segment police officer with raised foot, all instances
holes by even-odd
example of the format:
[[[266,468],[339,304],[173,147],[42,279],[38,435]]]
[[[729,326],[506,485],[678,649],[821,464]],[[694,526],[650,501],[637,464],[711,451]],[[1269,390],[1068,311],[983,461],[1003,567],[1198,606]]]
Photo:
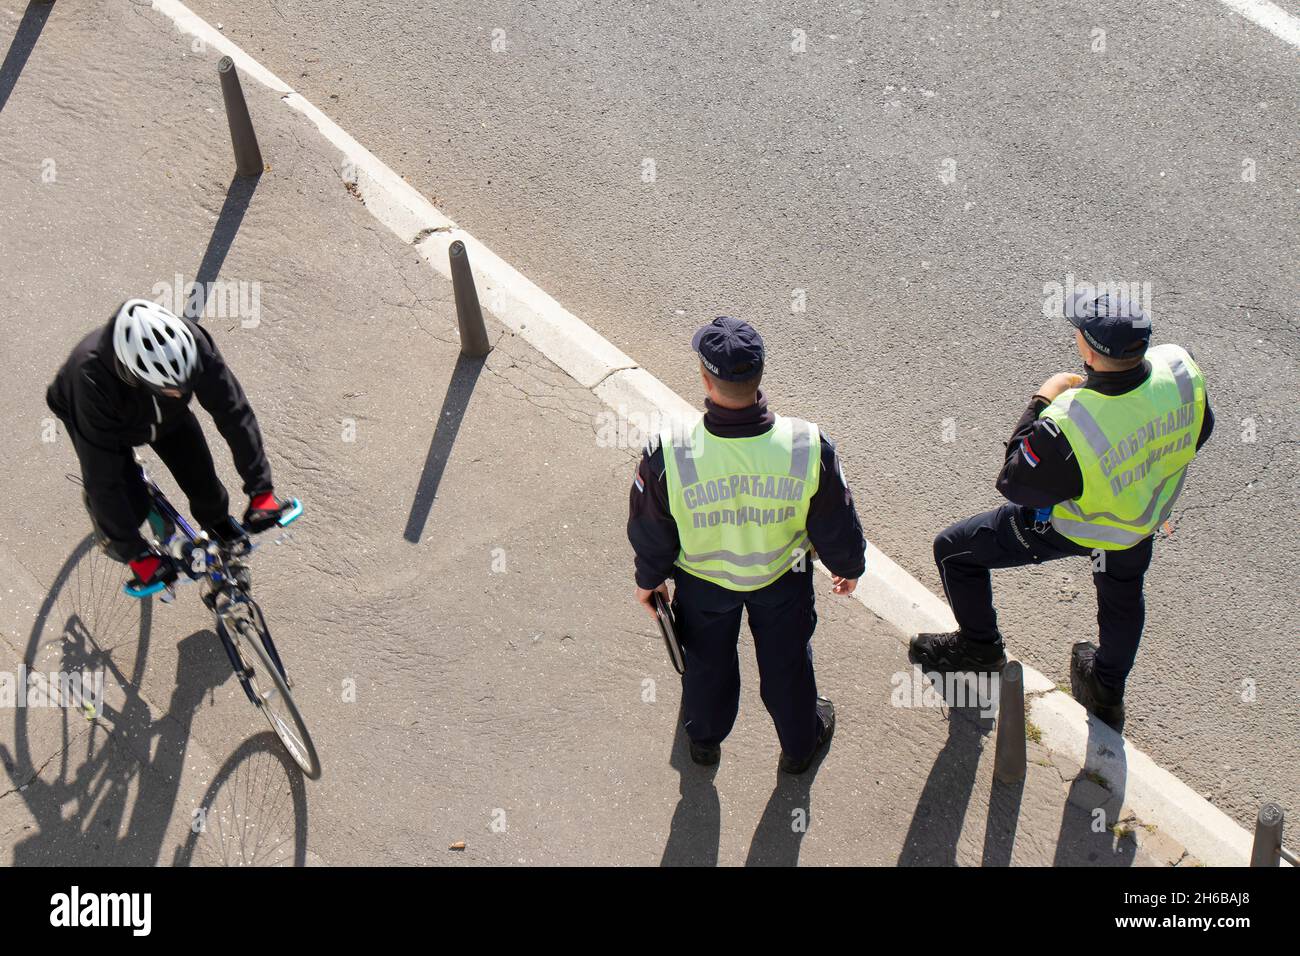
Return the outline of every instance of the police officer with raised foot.
[[[721,316],[695,334],[692,345],[699,358],[706,396],[704,417],[685,435],[668,430],[649,442],[637,467],[630,498],[629,538],[635,551],[636,598],[654,617],[653,592],[668,594],[666,579],[676,581],[672,606],[685,658],[682,709],[692,760],[707,767],[720,761],[720,746],[733,727],[739,706],[740,676],[737,643],[744,609],[754,636],[762,699],[774,722],[781,745],[780,769],[797,775],[807,770],[831,739],[836,720],[832,701],[817,694],[810,643],[815,626],[812,551],[831,570],[834,593],[850,595],[865,569],[865,539],[834,447],[813,423],[772,414],[759,387],[766,357],[760,333],[743,321]]]
[[[1153,534],[1165,524],[1184,485],[1189,464],[1210,435],[1214,423],[1201,370],[1187,351],[1171,343],[1148,349],[1152,323],[1142,308],[1121,295],[1088,293],[1075,296],[1065,307],[1089,376],[1060,372],[1043,383],[1015,428],[996,487],[1011,503],[951,526],[935,537],[934,556],[959,631],[945,634],[920,634],[910,642],[913,659],[931,671],[1000,671],[1006,662],[991,589],[990,569],[1028,565],[1071,556],[1091,556],[1098,603],[1098,644],[1076,642],[1071,655],[1071,691],[1087,710],[1118,731],[1123,731],[1125,681],[1134,663],[1144,623],[1144,576],[1152,558]]]

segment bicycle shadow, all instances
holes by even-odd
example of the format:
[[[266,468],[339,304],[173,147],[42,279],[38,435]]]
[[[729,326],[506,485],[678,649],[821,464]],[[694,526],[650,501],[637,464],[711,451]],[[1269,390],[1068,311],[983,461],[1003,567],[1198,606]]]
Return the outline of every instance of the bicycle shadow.
[[[192,819],[190,839],[175,851],[173,863],[178,866],[206,865],[223,866],[306,866],[307,822],[306,790],[303,776],[285,752],[276,735],[268,730],[247,739],[226,761],[209,786]]]
[[[218,641],[209,630],[196,631],[178,644],[178,677],[166,708],[154,705],[141,693],[152,635],[153,602],[132,600],[121,592],[122,568],[102,553],[88,535],[66,560],[37,613],[22,660],[30,673],[101,676],[103,692],[90,713],[69,706],[15,708],[14,753],[0,745],[0,758],[35,823],[32,832],[13,846],[14,865],[153,865],[158,862],[177,800],[193,718],[205,695],[230,677],[228,665],[212,649]]]

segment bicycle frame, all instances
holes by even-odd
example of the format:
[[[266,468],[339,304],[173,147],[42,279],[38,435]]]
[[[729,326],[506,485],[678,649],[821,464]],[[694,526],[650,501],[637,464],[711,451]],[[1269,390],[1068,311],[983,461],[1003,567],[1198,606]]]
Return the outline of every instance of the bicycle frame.
[[[248,567],[239,559],[257,547],[250,542],[245,553],[237,555],[208,540],[205,532],[196,531],[187,519],[173,506],[141,463],[140,473],[154,508],[166,519],[171,522],[192,546],[190,554],[201,553],[204,557],[204,569],[200,571],[191,564],[186,568],[191,580],[200,581],[205,590],[201,599],[214,613],[218,633],[234,671],[250,701],[256,705],[258,701],[243,671],[239,656],[225,623],[234,608],[246,609],[262,635],[267,652],[281,676],[287,680],[287,675],[262,611],[252,597],[247,576],[240,573]],[[127,592],[136,597],[144,597],[164,591],[175,594],[168,586],[160,582],[137,591]],[[279,525],[283,527],[298,517],[302,510],[301,503],[295,500],[293,509],[280,520]]]

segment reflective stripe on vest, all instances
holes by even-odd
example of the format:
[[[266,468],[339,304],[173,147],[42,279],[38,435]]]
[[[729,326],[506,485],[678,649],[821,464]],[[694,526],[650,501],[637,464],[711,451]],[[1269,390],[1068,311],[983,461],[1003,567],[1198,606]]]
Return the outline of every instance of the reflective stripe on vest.
[[[800,420],[778,417],[769,432],[749,438],[725,439],[711,435],[700,421],[688,436],[662,435],[670,510],[678,527],[680,550],[675,563],[685,571],[733,590],[752,591],[775,581],[807,553],[809,546],[805,525],[808,507],[820,478],[820,437],[816,426]]]
[[[1108,396],[1086,389],[1069,389],[1043,411],[1041,417],[1053,419],[1070,442],[1083,478],[1083,493],[1075,500],[1060,502],[1052,509],[1051,524],[1061,534],[1083,546],[1105,550],[1129,549],[1151,535],[1169,516],[1185,482],[1187,466],[1194,456],[1206,409],[1204,379],[1188,354],[1178,346],[1164,345],[1148,351],[1152,372],[1142,386],[1120,396]]]

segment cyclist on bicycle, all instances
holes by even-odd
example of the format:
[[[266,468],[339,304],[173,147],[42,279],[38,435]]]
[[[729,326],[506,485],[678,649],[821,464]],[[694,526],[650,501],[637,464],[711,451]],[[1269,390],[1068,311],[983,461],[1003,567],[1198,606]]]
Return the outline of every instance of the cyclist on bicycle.
[[[85,492],[83,496],[100,544],[113,559],[129,564],[139,585],[173,582],[179,570],[172,557],[152,547],[139,532],[150,512],[150,500],[134,456],[134,448],[146,444],[153,448],[188,497],[191,514],[212,538],[230,547],[246,540],[245,528],[255,532],[271,527],[292,505],[275,497],[270,469],[256,417],[240,385],[206,330],[151,301],[132,299],[122,304],[106,327],[88,334],[74,349],[47,390],[46,403],[65,426],[80,462]],[[218,477],[200,423],[188,405],[192,396],[208,411],[230,449],[249,501],[241,526],[229,513],[229,495]]]

